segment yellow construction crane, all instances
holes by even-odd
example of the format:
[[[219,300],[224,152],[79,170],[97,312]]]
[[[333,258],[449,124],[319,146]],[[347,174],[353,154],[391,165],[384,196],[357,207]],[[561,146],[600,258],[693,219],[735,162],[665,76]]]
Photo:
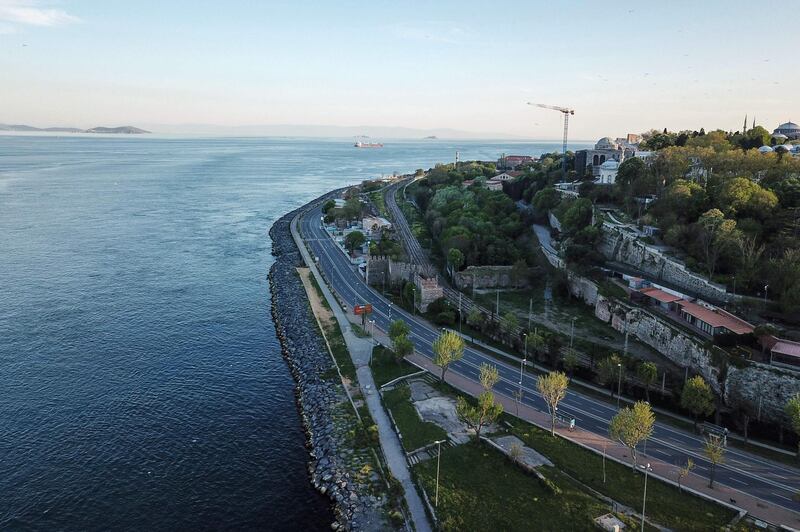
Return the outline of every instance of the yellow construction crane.
[[[526,102],[529,105],[542,108],[559,111],[564,115],[563,143],[562,152],[562,180],[566,182],[566,157],[568,134],[568,130],[569,116],[575,113],[574,109],[537,103]]]

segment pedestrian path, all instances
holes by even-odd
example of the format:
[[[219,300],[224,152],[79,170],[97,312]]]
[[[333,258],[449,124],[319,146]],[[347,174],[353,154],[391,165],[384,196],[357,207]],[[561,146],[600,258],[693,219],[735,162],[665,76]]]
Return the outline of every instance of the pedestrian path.
[[[380,399],[371,370],[368,365],[373,346],[372,339],[359,337],[355,335],[345,313],[323,279],[297,231],[297,217],[292,220],[291,228],[292,235],[306,264],[316,279],[336,318],[356,369],[357,379],[369,411],[377,426],[382,450],[390,472],[403,486],[405,501],[410,513],[414,528],[418,532],[430,532],[431,528],[422,499],[419,496],[410,474],[405,453]]]

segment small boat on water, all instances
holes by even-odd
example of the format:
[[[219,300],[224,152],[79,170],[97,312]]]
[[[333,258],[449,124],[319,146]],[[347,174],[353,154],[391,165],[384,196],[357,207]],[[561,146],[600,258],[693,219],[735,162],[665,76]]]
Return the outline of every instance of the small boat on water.
[[[364,142],[358,141],[354,143],[354,147],[359,148],[381,148],[384,146],[382,143],[378,143]]]

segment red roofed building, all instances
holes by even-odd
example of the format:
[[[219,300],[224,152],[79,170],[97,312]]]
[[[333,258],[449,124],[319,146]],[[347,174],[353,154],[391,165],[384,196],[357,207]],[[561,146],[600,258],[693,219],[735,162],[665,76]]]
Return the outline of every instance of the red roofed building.
[[[635,293],[642,294],[639,298],[644,300],[645,303],[659,307],[665,311],[675,310],[675,303],[682,300],[682,297],[654,287],[647,287],[639,290]]]
[[[532,156],[517,155],[502,156],[497,162],[497,167],[500,169],[506,169],[513,170],[523,165],[530,164],[536,161]]]
[[[790,366],[794,369],[800,369],[800,343],[778,338],[770,350],[770,363],[785,366]]]
[[[680,315],[683,319],[709,335],[714,336],[720,334],[733,334],[740,335],[752,333],[754,329],[753,325],[721,309],[715,307],[711,308],[688,301],[684,300],[676,301]]]

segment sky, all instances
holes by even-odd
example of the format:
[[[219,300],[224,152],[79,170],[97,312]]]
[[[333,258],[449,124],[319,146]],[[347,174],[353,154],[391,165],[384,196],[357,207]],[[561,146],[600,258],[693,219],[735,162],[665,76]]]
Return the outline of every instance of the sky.
[[[98,125],[179,126],[190,131],[195,125],[248,126],[284,124],[335,126],[379,126],[430,129],[448,128],[492,136],[503,135],[556,140],[561,137],[561,113],[525,105],[528,101],[574,108],[569,137],[586,140],[652,129],[740,129],[745,113],[770,130],[787,120],[799,121],[800,41],[797,15],[791,3],[779,5],[726,0],[652,2],[647,4],[589,1],[348,1],[58,0],[0,0],[0,123],[89,127]]]

